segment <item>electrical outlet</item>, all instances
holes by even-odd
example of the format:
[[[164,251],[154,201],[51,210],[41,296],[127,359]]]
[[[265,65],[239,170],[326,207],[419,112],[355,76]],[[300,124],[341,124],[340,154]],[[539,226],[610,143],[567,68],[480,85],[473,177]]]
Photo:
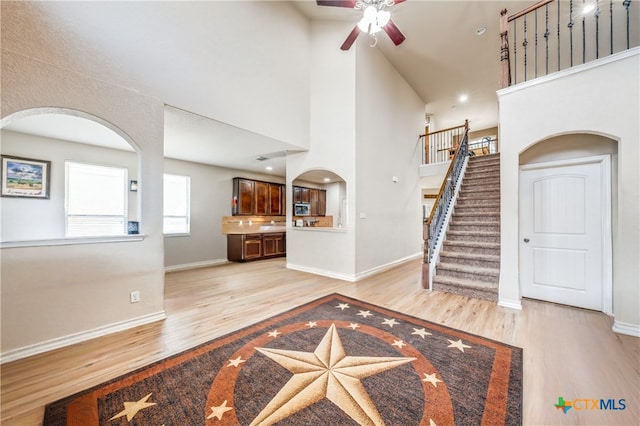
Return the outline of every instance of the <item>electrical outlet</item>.
[[[132,303],[136,303],[140,301],[140,291],[132,291],[130,294],[130,302]]]

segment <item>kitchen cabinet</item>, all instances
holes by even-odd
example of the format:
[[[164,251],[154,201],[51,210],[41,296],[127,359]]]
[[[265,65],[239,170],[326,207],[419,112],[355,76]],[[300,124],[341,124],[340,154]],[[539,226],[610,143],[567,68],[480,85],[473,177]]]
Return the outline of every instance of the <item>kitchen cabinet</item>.
[[[293,189],[293,193],[294,203],[310,203],[310,188],[302,187],[298,186],[294,186]]]
[[[269,185],[267,182],[255,181],[254,184],[254,188],[255,206],[254,215],[268,215],[270,203],[268,202],[269,190]]]
[[[286,253],[286,240],[285,233],[271,233],[267,234],[263,234],[263,258],[271,257],[284,256]]]
[[[236,177],[233,181],[232,215],[257,216],[281,216],[285,214],[285,186],[281,184],[242,178]]]
[[[285,215],[285,203],[284,205],[285,192],[284,185],[270,183],[268,187],[269,213],[267,214],[274,216]]]
[[[255,210],[255,201],[254,197],[255,187],[255,182],[251,180],[239,178],[233,178],[233,196],[232,215],[253,215]]]
[[[286,255],[286,233],[255,233],[253,234],[227,234],[227,257],[229,261],[233,261],[242,262],[282,256]]]

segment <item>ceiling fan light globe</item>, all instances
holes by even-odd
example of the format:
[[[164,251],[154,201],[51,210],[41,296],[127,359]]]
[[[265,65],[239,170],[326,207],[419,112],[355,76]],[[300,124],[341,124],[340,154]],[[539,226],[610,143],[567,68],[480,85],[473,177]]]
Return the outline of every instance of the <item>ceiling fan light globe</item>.
[[[390,14],[389,12],[384,10],[381,10],[377,12],[376,23],[379,28],[384,27],[389,22],[390,18]]]
[[[369,27],[371,24],[371,22],[365,18],[362,18],[358,23],[357,25],[360,30],[365,33],[368,33],[369,31]]]
[[[368,6],[365,10],[363,19],[365,19],[371,22],[372,22],[376,19],[377,13],[378,12],[376,7],[374,6]]]

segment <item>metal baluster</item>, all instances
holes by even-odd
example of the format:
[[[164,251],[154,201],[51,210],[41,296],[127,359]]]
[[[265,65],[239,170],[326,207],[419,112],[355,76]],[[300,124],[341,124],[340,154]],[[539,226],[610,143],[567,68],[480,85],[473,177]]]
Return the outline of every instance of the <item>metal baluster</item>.
[[[558,64],[558,71],[560,70],[561,66],[561,61],[560,56],[561,48],[560,50],[561,45],[560,40],[560,15],[561,17],[560,10],[560,1],[557,1],[557,44]]]
[[[630,47],[630,41],[629,43],[630,37],[630,14],[629,7],[630,9],[631,0],[623,0],[623,5],[626,9],[626,15],[627,19],[626,26],[626,33],[627,49],[631,48]]]
[[[535,44],[534,59],[534,63],[535,69],[534,78],[537,78],[538,74],[537,72],[538,70],[538,54],[537,56],[538,48],[538,9],[536,9],[535,12]]]
[[[573,2],[574,1],[570,0],[570,11],[569,18],[570,20],[568,25],[570,33],[570,66],[573,66],[573,33],[572,31],[574,23],[573,18]]]
[[[516,19],[512,22],[514,22],[513,26],[514,42],[514,59],[513,64],[514,62],[514,84],[517,84],[517,62],[518,64],[517,57],[517,36],[516,25],[517,19]]]
[[[527,38],[527,15],[524,15],[524,40],[522,44],[524,48],[524,81],[527,81],[527,47],[528,43]]]
[[[545,75],[549,73],[549,45],[548,45],[550,33],[549,30],[549,10],[548,5],[549,4],[545,5],[545,31],[544,35],[545,41]]]
[[[583,65],[586,61],[586,36],[585,29],[586,25],[585,21],[586,21],[585,15],[583,12],[582,25],[582,47],[583,47],[582,51],[583,55],[582,54],[583,60]],[[585,6],[585,0],[583,0],[583,11]]]
[[[613,5],[613,0],[610,0],[610,5],[609,9],[610,15],[610,54],[613,54]]]
[[[594,13],[595,19],[595,23],[596,33],[595,37],[596,41],[596,59],[600,58],[599,57],[599,19],[600,13],[599,0],[596,0],[596,8]]]

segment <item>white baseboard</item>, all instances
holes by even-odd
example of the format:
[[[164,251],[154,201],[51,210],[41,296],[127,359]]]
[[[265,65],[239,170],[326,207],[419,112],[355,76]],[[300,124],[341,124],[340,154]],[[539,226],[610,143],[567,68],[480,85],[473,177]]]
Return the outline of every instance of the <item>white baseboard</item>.
[[[0,364],[13,361],[75,344],[95,338],[143,325],[166,319],[165,311],[159,312],[128,320],[65,336],[38,343],[7,351],[0,354]]]
[[[204,261],[178,265],[166,266],[164,270],[166,274],[166,272],[173,272],[201,268],[219,265],[229,263],[228,259],[213,259],[215,260]]]
[[[346,281],[353,282],[357,281],[355,275],[338,273],[317,268],[312,268],[304,266],[292,264],[287,261],[286,268],[290,269],[313,274],[341,280]]]
[[[351,282],[355,282],[365,278],[385,271],[406,262],[420,258],[423,253],[417,253],[401,259],[355,274],[346,274],[338,273],[317,268],[312,268],[304,266],[292,264],[287,262],[286,267],[289,269],[300,271],[328,277]]]
[[[499,306],[512,309],[521,310],[522,310],[522,305],[520,300],[500,299],[499,298],[498,305]]]
[[[376,267],[356,274],[356,282],[367,277],[381,273],[387,270],[397,266],[403,263],[421,258],[423,254],[419,252],[412,255]]]
[[[640,337],[640,325],[636,324],[623,323],[623,322],[618,321],[614,321],[612,328],[612,331],[616,333],[628,335],[636,337]]]

